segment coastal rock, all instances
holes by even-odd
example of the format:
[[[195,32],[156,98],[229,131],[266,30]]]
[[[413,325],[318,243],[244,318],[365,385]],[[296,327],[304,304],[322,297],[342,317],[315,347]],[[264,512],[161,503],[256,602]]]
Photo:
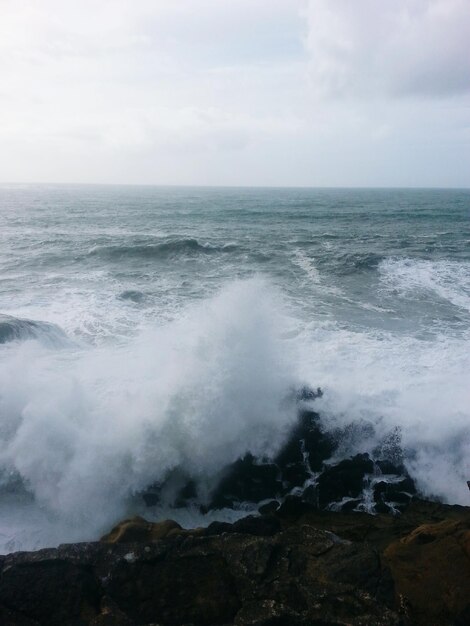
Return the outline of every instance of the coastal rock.
[[[182,624],[256,626],[271,624],[338,624],[399,626],[398,615],[375,597],[382,575],[379,561],[373,549],[342,542],[328,532],[304,526],[290,528],[268,537],[237,533],[203,537],[185,536],[167,537],[154,542],[116,544],[102,543],[68,545],[35,553],[20,553],[6,557],[0,575],[0,597],[8,610],[24,617],[24,623],[58,625],[111,624],[127,624],[177,626]]]
[[[374,470],[374,464],[368,454],[359,454],[349,459],[344,460],[333,466],[329,467],[319,476],[318,483],[319,502],[320,506],[325,506],[332,502],[339,501],[345,498],[357,498],[362,492],[364,485],[364,480],[367,474],[371,474]]]
[[[323,431],[319,414],[310,409],[310,402],[322,395],[321,391],[303,387],[294,396],[294,401],[299,403],[297,421],[288,435],[287,440],[276,456],[270,459],[259,459],[248,453],[220,471],[218,482],[207,499],[201,500],[200,493],[207,495],[207,485],[201,489],[196,479],[178,470],[171,472],[161,482],[150,485],[141,495],[147,506],[155,506],[163,502],[177,508],[198,504],[202,513],[227,508],[243,508],[247,504],[263,506],[270,501],[276,501],[275,508],[291,497],[300,498],[311,507],[346,511],[361,510],[378,513],[397,514],[405,509],[416,494],[415,484],[400,461],[395,462],[387,458],[377,458],[377,455],[392,450],[399,456],[391,444],[376,450],[373,458],[367,454],[358,454],[349,458],[339,459],[335,456],[339,431],[332,434]],[[303,505],[294,505],[295,500],[286,501],[285,510],[295,508],[306,509]]]
[[[413,616],[415,623],[424,626],[435,624],[445,626],[470,624],[470,512],[461,521],[447,520],[438,523],[421,525],[409,534],[388,546],[384,553],[384,560],[390,568],[393,577],[396,582],[396,601],[405,607],[408,614]]]
[[[322,626],[463,626],[469,623],[470,575],[470,508],[447,506],[415,499],[402,516],[369,515],[364,513],[338,513],[310,508],[293,516],[279,510],[276,514],[242,519],[234,524],[218,523],[203,529],[184,530],[170,520],[155,524],[136,517],[116,526],[101,542],[64,545],[58,548],[0,556],[0,617],[4,626],[152,626],[177,626],[192,624],[200,626],[273,626],[277,625]]]
[[[101,541],[109,543],[126,543],[150,541],[156,541],[166,537],[178,534],[182,529],[178,523],[172,520],[166,520],[156,523],[149,522],[140,516],[135,517],[122,521],[107,534],[101,538]]]
[[[259,463],[251,454],[247,454],[244,458],[240,459],[226,468],[224,477],[220,482],[213,494],[208,509],[216,509],[233,506],[234,501],[241,502],[245,501],[258,502],[280,496],[283,490],[282,484],[279,479],[279,469],[274,463]]]

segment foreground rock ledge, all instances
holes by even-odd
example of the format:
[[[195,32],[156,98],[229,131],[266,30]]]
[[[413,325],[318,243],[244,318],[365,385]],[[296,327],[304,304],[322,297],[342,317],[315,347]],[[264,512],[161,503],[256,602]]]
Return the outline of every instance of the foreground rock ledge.
[[[415,501],[401,517],[319,512],[291,505],[275,515],[247,518],[232,525],[214,523],[209,528],[186,531],[173,522],[151,524],[139,518],[123,522],[100,542],[62,545],[58,548],[7,555],[0,559],[0,625],[160,625],[164,626],[197,625],[271,626],[382,625],[462,626],[470,624],[470,508]]]

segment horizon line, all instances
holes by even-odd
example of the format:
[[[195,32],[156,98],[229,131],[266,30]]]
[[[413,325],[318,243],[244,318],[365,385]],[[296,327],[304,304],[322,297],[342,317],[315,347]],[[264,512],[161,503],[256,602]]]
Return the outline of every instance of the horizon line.
[[[459,190],[466,191],[470,190],[470,186],[429,186],[419,185],[415,186],[405,185],[294,185],[249,185],[211,184],[141,183],[89,182],[36,182],[0,181],[0,187],[7,186],[31,186],[96,187],[142,187],[175,188],[218,189],[288,189],[321,190],[414,190]]]

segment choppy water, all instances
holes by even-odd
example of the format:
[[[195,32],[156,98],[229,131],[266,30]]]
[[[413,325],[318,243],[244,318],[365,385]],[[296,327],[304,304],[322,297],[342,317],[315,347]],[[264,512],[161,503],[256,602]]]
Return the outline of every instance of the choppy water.
[[[304,383],[324,388],[324,397],[316,402],[326,429],[348,426],[341,449],[344,454],[371,450],[399,433],[409,470],[424,492],[452,502],[469,503],[466,481],[470,476],[470,190],[382,190],[224,189],[78,186],[0,186],[0,314],[0,351],[0,546],[3,551],[94,537],[137,506],[134,494],[178,466],[212,486],[220,468],[248,450],[264,456],[277,450],[296,414],[285,400],[290,389]],[[15,321],[19,318],[39,322],[35,325]],[[191,523],[191,511],[179,512]]]

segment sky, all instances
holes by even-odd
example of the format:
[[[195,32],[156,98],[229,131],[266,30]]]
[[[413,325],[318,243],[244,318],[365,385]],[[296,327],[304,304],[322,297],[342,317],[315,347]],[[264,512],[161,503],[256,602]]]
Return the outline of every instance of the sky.
[[[470,187],[470,0],[0,0],[0,182],[171,184],[182,185]]]

